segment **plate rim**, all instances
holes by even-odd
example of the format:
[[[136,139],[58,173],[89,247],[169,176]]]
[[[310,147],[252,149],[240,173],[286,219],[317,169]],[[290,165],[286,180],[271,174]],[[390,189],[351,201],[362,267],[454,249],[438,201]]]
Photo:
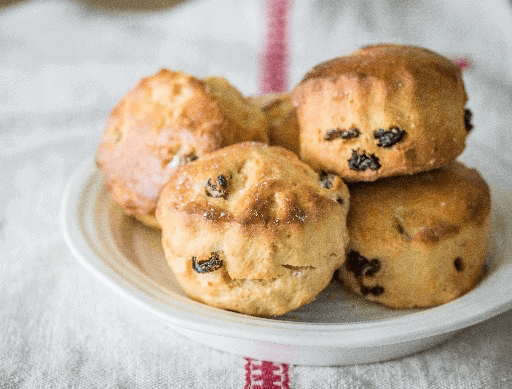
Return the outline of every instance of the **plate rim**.
[[[110,268],[95,254],[90,242],[80,233],[79,206],[87,185],[93,180],[102,179],[101,173],[96,166],[94,156],[90,156],[78,166],[69,179],[63,193],[60,212],[60,224],[65,240],[73,255],[85,268],[106,285],[122,296],[173,326],[206,334],[210,333],[237,339],[260,341],[285,345],[328,347],[367,347],[382,346],[407,342],[460,330],[489,319],[512,308],[512,288],[509,297],[497,303],[469,311],[463,303],[479,290],[475,289],[458,299],[442,305],[399,317],[354,323],[321,323],[293,322],[270,318],[260,318],[227,311],[205,305],[174,293],[177,305],[169,306],[167,301],[160,301],[156,299],[160,292],[148,293],[147,285],[141,285],[140,280],[127,280]],[[148,276],[142,273],[142,279],[151,280]]]

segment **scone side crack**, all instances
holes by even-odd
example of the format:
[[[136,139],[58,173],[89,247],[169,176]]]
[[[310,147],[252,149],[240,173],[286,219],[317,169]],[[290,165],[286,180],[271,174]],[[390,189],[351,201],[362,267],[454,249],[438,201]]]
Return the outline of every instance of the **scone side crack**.
[[[285,264],[281,265],[281,266],[291,271],[292,276],[296,277],[297,278],[302,278],[308,270],[315,270],[316,268],[310,265],[308,266],[297,266]]]
[[[404,226],[404,222],[402,218],[398,216],[394,216],[392,220],[392,224],[395,229],[398,233],[399,235],[404,237],[406,241],[410,241],[413,239],[407,231]]]
[[[458,234],[461,230],[461,226],[456,224],[452,224],[441,221],[433,225],[427,226],[422,227],[416,234],[413,239],[414,240],[427,244],[435,244],[441,240],[450,238]]]

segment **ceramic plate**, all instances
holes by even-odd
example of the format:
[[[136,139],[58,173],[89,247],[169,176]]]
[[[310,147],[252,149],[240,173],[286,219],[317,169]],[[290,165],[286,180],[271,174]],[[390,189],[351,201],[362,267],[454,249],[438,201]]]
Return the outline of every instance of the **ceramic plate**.
[[[494,157],[492,151],[482,145],[470,143],[460,159],[470,166],[477,168],[491,185],[493,208],[493,229],[490,255],[483,279],[473,290],[460,298],[436,308],[409,310],[393,310],[363,301],[344,292],[339,283],[333,281],[315,301],[294,312],[275,318],[257,318],[213,308],[187,298],[166,264],[160,242],[160,233],[124,216],[111,201],[103,183],[103,176],[97,169],[92,158],[84,162],[71,177],[64,193],[61,212],[61,222],[67,244],[80,263],[111,288],[166,322],[177,331],[199,342],[211,347],[252,358],[297,364],[320,365],[337,365],[374,362],[396,358],[426,349],[447,339],[459,331],[512,308],[512,183],[509,178],[512,173],[512,167],[505,162]]]

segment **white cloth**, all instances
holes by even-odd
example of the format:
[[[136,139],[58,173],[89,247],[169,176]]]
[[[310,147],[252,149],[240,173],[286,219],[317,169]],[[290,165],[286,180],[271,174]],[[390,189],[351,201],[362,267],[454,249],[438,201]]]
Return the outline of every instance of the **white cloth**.
[[[248,95],[259,93],[266,24],[266,1],[195,0],[161,12],[145,14],[104,14],[67,1],[49,0],[20,3],[0,10],[0,159],[2,186],[0,193],[0,388],[248,388],[245,358],[210,349],[180,335],[141,309],[113,293],[78,264],[64,243],[58,220],[62,191],[72,171],[95,151],[110,110],[139,79],[164,67],[183,70],[198,76],[220,74]],[[506,0],[474,1],[426,1],[404,2],[396,0],[294,1],[289,10],[289,87],[294,86],[311,66],[366,44],[381,42],[397,42],[421,45],[451,57],[466,56],[473,64],[464,74],[475,125],[471,137],[492,147],[497,154],[512,161],[512,26],[512,7]],[[465,330],[437,348],[398,360],[366,365],[338,367],[289,366],[289,388],[512,388],[512,311]]]

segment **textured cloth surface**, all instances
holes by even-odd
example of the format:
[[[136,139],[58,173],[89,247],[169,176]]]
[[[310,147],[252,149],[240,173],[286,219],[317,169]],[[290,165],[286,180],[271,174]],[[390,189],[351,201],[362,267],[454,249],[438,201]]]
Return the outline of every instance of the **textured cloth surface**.
[[[180,69],[201,77],[214,74],[223,75],[247,96],[277,88],[292,88],[311,66],[369,43],[394,42],[422,45],[455,59],[462,58],[469,64],[464,71],[475,128],[470,137],[491,147],[494,153],[512,162],[512,6],[506,1],[357,1],[283,1],[278,19],[287,28],[267,35],[267,6],[273,1],[195,0],[161,12],[145,14],[110,14],[87,9],[71,1],[27,1],[0,10],[0,165],[2,181],[0,203],[0,388],[256,388],[512,388],[512,315],[510,311],[465,330],[444,344],[412,356],[383,363],[338,367],[291,366],[252,360],[207,348],[174,332],[166,325],[104,286],[76,261],[65,244],[59,224],[59,210],[63,188],[77,165],[94,154],[111,107],[142,77],[154,73],[161,68]],[[279,67],[279,80],[268,80],[267,60]],[[271,371],[282,378],[273,381],[253,372]]]

